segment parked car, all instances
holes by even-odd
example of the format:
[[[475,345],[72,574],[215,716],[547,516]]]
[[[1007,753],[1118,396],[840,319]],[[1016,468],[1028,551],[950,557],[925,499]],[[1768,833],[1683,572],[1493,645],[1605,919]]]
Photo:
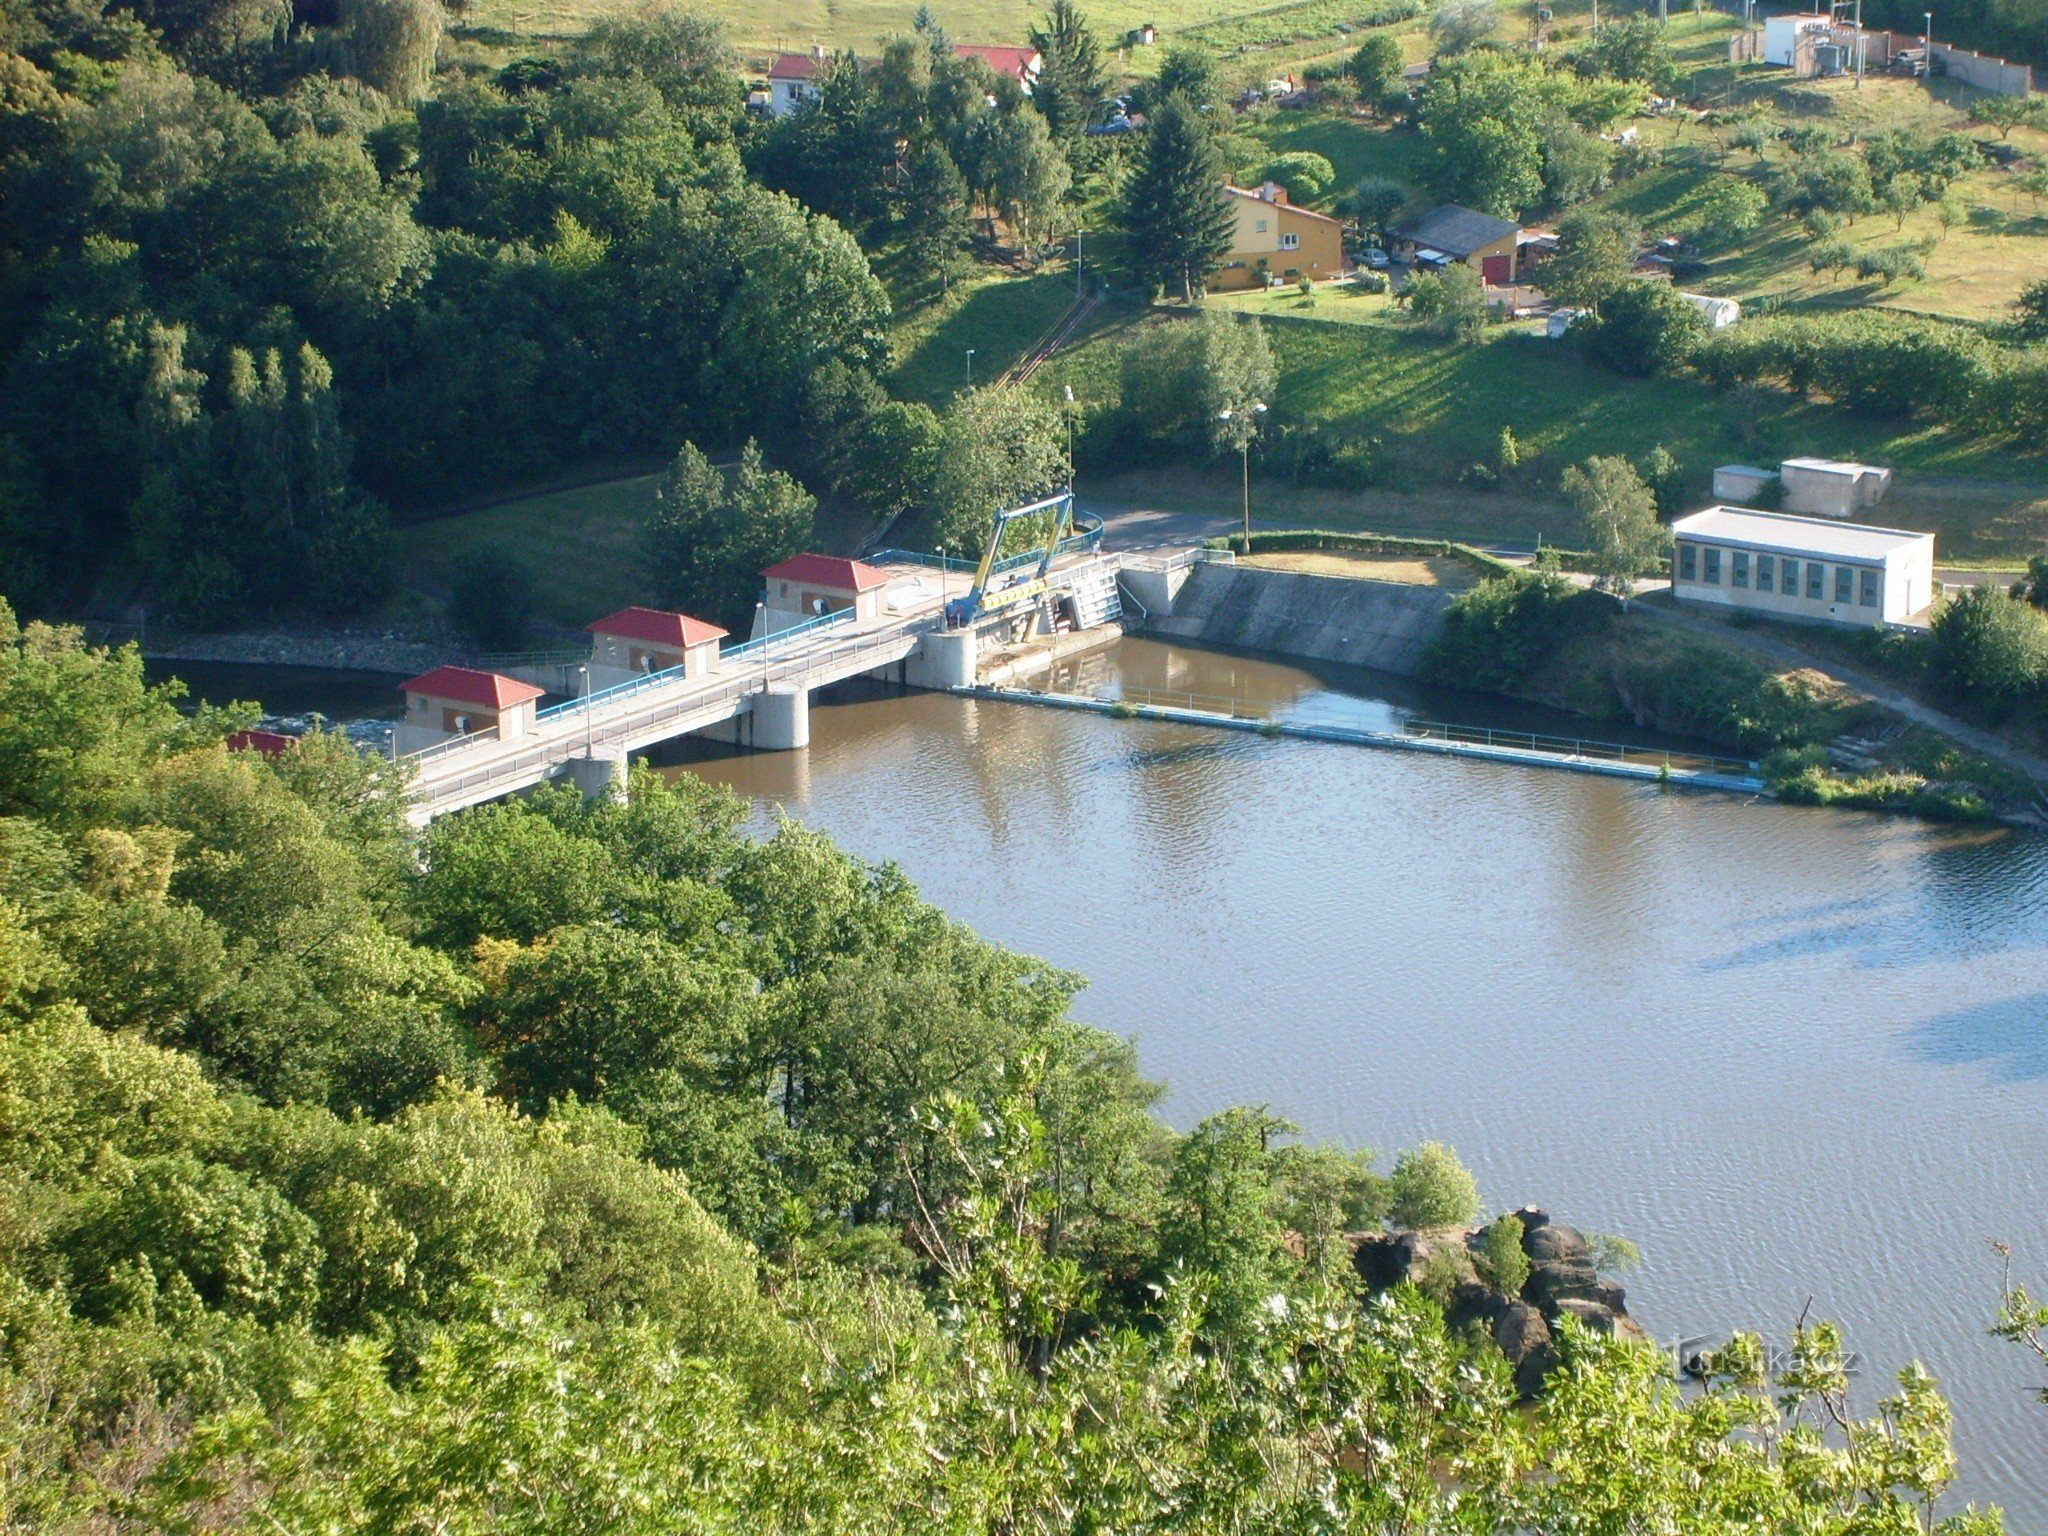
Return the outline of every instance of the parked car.
[[[1388,253],[1383,249],[1374,247],[1366,250],[1364,254],[1364,261],[1369,268],[1376,271],[1386,271],[1390,265],[1390,259]]]

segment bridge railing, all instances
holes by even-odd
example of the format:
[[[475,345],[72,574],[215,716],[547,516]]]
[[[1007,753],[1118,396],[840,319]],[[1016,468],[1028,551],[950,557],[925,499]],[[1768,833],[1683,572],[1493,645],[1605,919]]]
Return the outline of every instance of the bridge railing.
[[[678,695],[622,717],[591,721],[587,737],[560,733],[479,763],[475,768],[416,782],[416,791],[431,805],[504,784],[532,782],[547,776],[555,764],[573,759],[584,745],[609,747],[684,717],[719,713],[739,697],[761,692],[776,682],[870,658],[886,651],[899,651],[933,625],[926,623],[859,635],[821,652],[811,651],[726,680],[713,689]],[[403,759],[417,765],[424,757],[439,761],[457,747],[481,744],[484,732],[457,738]]]
[[[805,636],[853,622],[857,619],[857,609],[849,607],[830,612],[757,638],[726,647],[719,652],[721,662],[734,657],[755,655],[760,651],[793,638]]]

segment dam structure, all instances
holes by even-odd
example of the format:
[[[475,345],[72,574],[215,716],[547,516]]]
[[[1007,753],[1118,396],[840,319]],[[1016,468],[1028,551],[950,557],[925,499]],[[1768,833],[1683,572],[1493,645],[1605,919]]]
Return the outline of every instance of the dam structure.
[[[623,793],[630,757],[666,741],[694,733],[759,749],[794,750],[809,745],[809,697],[817,689],[865,675],[913,688],[950,689],[975,685],[984,667],[998,661],[1009,671],[1081,643],[1096,644],[1122,634],[1117,557],[1100,554],[1100,524],[1008,561],[965,562],[903,551],[883,551],[866,560],[803,554],[768,570],[751,638],[719,648],[723,631],[686,615],[631,608],[590,625],[595,640],[587,664],[537,657],[529,667],[510,659],[493,672],[445,666],[404,683],[408,710],[393,739],[394,760],[410,777],[408,815],[414,825],[564,778],[590,794]],[[547,691],[566,687],[577,696],[546,704]],[[962,612],[962,600],[977,592],[992,600]]]

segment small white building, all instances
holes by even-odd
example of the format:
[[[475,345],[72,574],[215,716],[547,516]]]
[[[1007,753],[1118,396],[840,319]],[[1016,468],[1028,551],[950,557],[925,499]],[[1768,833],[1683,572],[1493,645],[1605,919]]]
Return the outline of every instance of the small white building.
[[[1681,292],[1681,296],[1694,306],[1705,322],[1709,330],[1717,330],[1736,323],[1742,317],[1739,303],[1733,299],[1686,292]]]
[[[783,53],[777,56],[768,71],[768,115],[777,118],[786,117],[817,103],[820,95],[818,81],[828,72],[829,62],[822,46],[815,46],[810,53]]]
[[[1766,63],[1789,67],[1794,65],[1801,35],[1811,32],[1830,33],[1833,25],[1830,17],[1806,14],[1765,18],[1764,27],[1763,59]]]
[[[593,693],[652,673],[678,670],[685,679],[707,676],[718,667],[719,642],[729,634],[726,630],[684,614],[637,606],[624,608],[586,627],[593,638],[586,690]]]
[[[1675,599],[1749,610],[1785,619],[1860,627],[1901,621],[1929,606],[1934,596],[1934,535],[1726,506],[1716,506],[1675,520],[1672,592]]]
[[[1760,493],[1779,477],[1773,472],[1760,467],[1737,464],[1718,466],[1712,476],[1712,493],[1716,500],[1725,503],[1745,503],[1759,499]]]
[[[766,571],[761,623],[757,625],[756,634],[770,634],[846,609],[855,610],[856,622],[864,626],[880,619],[884,590],[892,579],[886,571],[854,559],[805,553],[784,561]]]
[[[1786,511],[1829,517],[1848,518],[1880,502],[1888,490],[1892,473],[1889,469],[1849,462],[1802,457],[1783,460],[1780,473],[1784,489],[1782,505]]]
[[[394,729],[394,750],[400,755],[432,746],[453,737],[492,731],[503,741],[533,734],[538,700],[545,694],[541,688],[495,673],[457,666],[441,666],[399,685],[407,698],[404,718]]]

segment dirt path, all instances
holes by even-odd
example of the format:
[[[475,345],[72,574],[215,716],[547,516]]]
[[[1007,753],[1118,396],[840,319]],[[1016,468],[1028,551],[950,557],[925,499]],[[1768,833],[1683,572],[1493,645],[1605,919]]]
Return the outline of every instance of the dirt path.
[[[1714,618],[1677,609],[1665,598],[1637,598],[1634,609],[1663,622],[1716,642],[1744,649],[1777,666],[1805,668],[1827,675],[1854,692],[1915,723],[1949,737],[1973,751],[2043,785],[2048,785],[2048,761],[1989,732],[1927,705],[1893,685],[1886,684],[1829,657],[1818,655],[1775,636],[1739,629]]]

